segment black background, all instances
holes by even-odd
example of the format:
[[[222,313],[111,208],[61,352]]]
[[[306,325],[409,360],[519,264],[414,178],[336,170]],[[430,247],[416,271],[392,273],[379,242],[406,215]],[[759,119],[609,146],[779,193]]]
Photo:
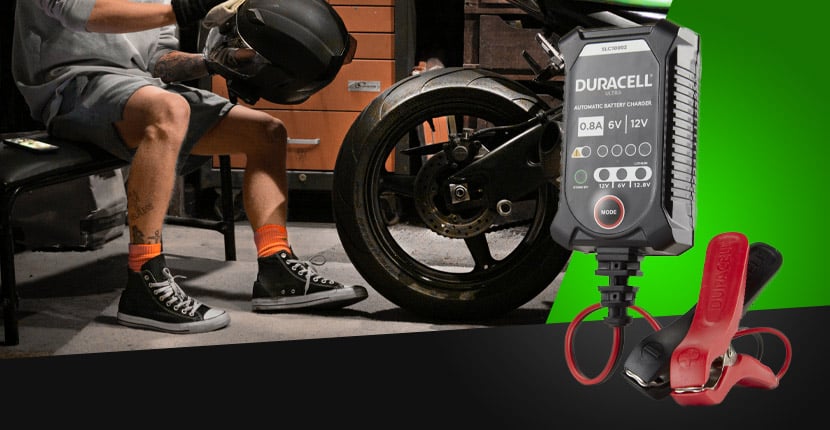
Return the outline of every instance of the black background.
[[[565,323],[342,338],[1,360],[3,409],[10,415],[19,414],[20,407],[45,411],[35,418],[88,419],[87,413],[104,413],[152,423],[161,416],[182,414],[182,422],[225,417],[237,423],[250,420],[280,428],[318,428],[325,426],[356,428],[583,428],[792,428],[822,418],[827,407],[827,336],[823,331],[830,322],[830,307],[752,311],[741,321],[744,327],[776,327],[789,337],[793,350],[792,365],[775,390],[733,387],[721,405],[682,407],[669,398],[654,401],[633,388],[618,372],[602,385],[582,386],[569,373],[564,357]],[[601,321],[584,322],[576,333],[577,361],[587,376],[595,375],[607,359],[611,331]],[[777,373],[783,357],[783,345],[773,336],[765,336],[764,363]],[[623,356],[651,330],[640,318],[626,328]],[[674,318],[659,318],[664,327]]]

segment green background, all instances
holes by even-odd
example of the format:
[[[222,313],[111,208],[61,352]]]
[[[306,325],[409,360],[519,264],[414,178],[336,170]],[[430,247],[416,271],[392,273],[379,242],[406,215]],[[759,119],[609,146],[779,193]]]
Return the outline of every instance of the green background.
[[[643,276],[630,278],[630,284],[639,287],[635,304],[656,316],[681,315],[697,303],[707,243],[717,234],[733,231],[745,234],[751,242],[765,242],[781,251],[785,263],[755,301],[749,310],[830,305],[830,286],[826,285],[828,263],[823,258],[827,253],[829,208],[825,201],[830,195],[830,166],[827,129],[830,125],[827,57],[830,53],[827,33],[830,4],[813,2],[674,0],[667,18],[700,34],[701,66],[698,142],[697,213],[694,247],[678,257],[646,256],[641,265]],[[573,253],[548,318],[548,323],[569,322],[583,309],[600,301],[598,286],[607,284],[607,278],[594,275],[597,265],[594,254]],[[586,319],[596,321],[608,313],[601,309]]]

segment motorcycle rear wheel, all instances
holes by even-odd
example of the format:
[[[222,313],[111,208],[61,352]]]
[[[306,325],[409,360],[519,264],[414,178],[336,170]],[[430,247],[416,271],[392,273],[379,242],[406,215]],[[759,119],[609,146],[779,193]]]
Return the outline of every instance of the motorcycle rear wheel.
[[[336,227],[344,249],[359,273],[375,290],[399,307],[432,320],[479,321],[500,316],[523,305],[547,288],[564,267],[571,253],[552,241],[549,231],[557,206],[557,190],[552,184],[547,184],[513,204],[514,209],[507,217],[494,213],[454,213],[424,193],[428,187],[419,185],[437,175],[446,175],[447,163],[430,162],[427,156],[404,155],[397,150],[446,139],[441,133],[445,127],[450,134],[462,129],[516,124],[527,120],[548,106],[524,86],[493,73],[475,69],[450,68],[424,73],[397,83],[369,104],[353,124],[343,141],[336,163],[333,180],[333,208]],[[419,204],[431,206],[441,220],[458,220],[458,226],[436,233],[435,220],[424,220],[424,211],[415,210]],[[505,180],[518,180],[505,171]]]

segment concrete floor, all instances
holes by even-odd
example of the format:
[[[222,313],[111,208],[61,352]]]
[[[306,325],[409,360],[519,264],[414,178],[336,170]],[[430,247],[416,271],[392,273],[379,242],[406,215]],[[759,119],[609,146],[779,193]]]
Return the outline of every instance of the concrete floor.
[[[193,347],[208,345],[260,342],[477,328],[495,326],[545,323],[562,275],[535,298],[520,308],[486,325],[442,324],[431,322],[398,307],[380,295],[360,277],[343,250],[333,224],[329,222],[290,222],[288,228],[295,252],[303,259],[321,253],[328,262],[317,269],[321,274],[344,283],[362,284],[369,289],[370,298],[341,310],[324,313],[298,313],[256,314],[250,311],[250,294],[256,271],[256,256],[252,232],[244,220],[236,225],[237,261],[225,261],[222,236],[215,231],[172,225],[165,228],[165,251],[168,263],[174,274],[187,276],[179,282],[189,294],[211,305],[229,310],[232,324],[221,330],[203,334],[175,335],[129,328],[116,324],[117,301],[125,284],[128,238],[126,232],[94,251],[33,252],[25,250],[16,254],[16,275],[21,298],[19,310],[20,344],[15,346],[0,346],[0,358],[85,354],[148,349]]]

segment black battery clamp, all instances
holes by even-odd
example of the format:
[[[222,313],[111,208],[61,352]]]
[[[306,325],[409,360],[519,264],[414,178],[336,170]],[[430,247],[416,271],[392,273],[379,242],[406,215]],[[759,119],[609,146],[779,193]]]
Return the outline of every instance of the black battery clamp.
[[[628,276],[641,276],[640,261],[647,255],[679,255],[692,247],[696,214],[695,195],[697,143],[698,91],[700,72],[699,35],[662,18],[652,25],[623,28],[575,29],[562,38],[558,45],[565,62],[565,91],[563,115],[564,138],[561,165],[559,207],[550,229],[553,239],[563,247],[597,255],[598,266],[597,275],[609,277],[609,286],[599,287],[603,306],[608,308],[607,324],[624,327],[631,320],[626,311],[633,304],[636,288],[628,285]]]

